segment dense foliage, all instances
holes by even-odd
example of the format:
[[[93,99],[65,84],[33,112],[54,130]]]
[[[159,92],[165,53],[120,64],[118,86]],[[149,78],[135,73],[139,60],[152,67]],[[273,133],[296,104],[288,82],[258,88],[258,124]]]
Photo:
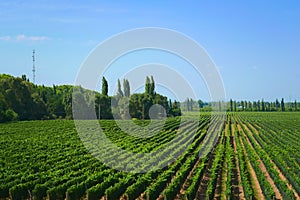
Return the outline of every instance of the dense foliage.
[[[72,86],[65,85],[59,86],[48,87],[35,85],[27,80],[25,75],[21,77],[23,78],[14,77],[7,75],[0,75],[0,122],[16,120],[50,119],[53,118],[70,118],[72,114],[71,107],[71,98]]]
[[[130,90],[129,81],[125,79],[124,82],[124,91],[120,89],[116,96],[108,96],[108,81],[103,76],[102,83],[102,93],[92,91],[84,89],[79,86],[62,85],[60,86],[53,85],[52,87],[36,85],[30,82],[24,74],[21,78],[3,74],[0,77],[0,122],[20,120],[54,119],[61,118],[71,119],[73,117],[72,110],[72,100],[85,99],[80,103],[85,102],[87,107],[94,106],[97,118],[108,119],[113,118],[113,112],[118,116],[123,118],[126,117],[125,112],[122,108],[131,106],[130,112],[130,117],[148,119],[149,117],[148,112],[151,106],[155,104],[158,104],[164,107],[168,116],[177,116],[181,114],[180,106],[178,102],[171,103],[165,96],[155,93],[154,88],[154,81],[152,77],[151,92],[147,92],[140,94],[134,94],[130,96]],[[149,87],[147,84],[146,91],[147,91]]]

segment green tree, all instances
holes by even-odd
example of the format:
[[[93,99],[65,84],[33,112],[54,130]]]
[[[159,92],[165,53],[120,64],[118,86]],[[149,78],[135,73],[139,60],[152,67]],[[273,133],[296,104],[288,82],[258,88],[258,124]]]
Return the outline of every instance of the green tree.
[[[169,103],[167,97],[161,95],[154,92],[154,88],[156,87],[150,84],[155,84],[153,78],[146,77],[145,90],[145,92],[141,94],[134,94],[130,96],[129,103],[129,110],[131,117],[137,118],[140,119],[149,119],[149,111],[151,107],[153,108],[151,109],[158,109],[153,112],[157,115],[153,117],[161,117],[165,115],[166,114],[169,116],[176,116],[181,115],[180,104],[177,102],[172,103],[171,99],[170,101],[169,99]],[[156,104],[158,104],[162,106],[160,107],[152,107],[152,106]],[[163,107],[164,109],[161,108]]]
[[[130,85],[128,80],[126,79],[123,80],[124,95],[126,97],[130,97]]]
[[[18,120],[18,114],[13,111],[12,109],[9,109],[5,111],[4,120],[4,121],[8,122],[9,121],[14,121]]]
[[[0,92],[0,122],[6,122],[7,120],[6,112],[7,108],[7,103],[6,103],[4,95]]]
[[[248,111],[248,102],[246,100],[244,101],[245,111]]]
[[[255,101],[253,101],[253,111],[258,111],[257,108],[257,102]]]
[[[265,103],[266,107],[266,111],[270,111],[271,109],[271,104],[268,102]]]
[[[112,112],[111,101],[112,103],[112,98],[106,95],[101,94],[97,93],[95,95],[95,107],[96,115],[98,119],[112,119],[113,117]],[[100,113],[100,117],[99,115]]]
[[[172,115],[175,116],[181,116],[181,114],[180,103],[175,100],[172,106]]]
[[[108,83],[106,79],[105,78],[104,76],[102,79],[102,95],[108,96]]]
[[[157,111],[156,110],[157,116],[158,117],[165,117],[166,113],[168,116],[169,106],[167,97],[156,93],[154,98],[154,102],[152,103],[160,105],[162,107],[154,107]]]
[[[230,99],[230,110],[232,113],[233,109],[233,101],[234,100]]]
[[[252,104],[249,100],[248,102],[248,107],[251,112],[252,110]]]
[[[190,111],[190,102],[189,98],[187,98],[186,103],[186,111]]]
[[[261,103],[259,99],[257,102],[257,111],[260,111],[261,109]]]
[[[203,101],[199,99],[198,102],[198,106],[199,108],[203,108],[204,104],[204,102]]]
[[[260,110],[265,111],[265,103],[263,98],[261,104],[262,105],[262,109]]]
[[[275,102],[276,108],[276,109],[278,112],[280,108],[280,104],[277,98]]]
[[[153,76],[151,76],[150,90],[150,95],[154,96],[155,92],[155,84]]]
[[[71,119],[72,117],[72,94],[73,90],[72,88],[64,87],[62,88],[63,92],[62,103],[63,104],[66,118],[67,118]]]
[[[193,104],[194,102],[192,98],[190,100],[190,109],[188,110],[193,111]]]
[[[170,98],[168,103],[169,109],[172,109],[172,100]]]
[[[151,92],[151,84],[150,79],[147,75],[145,83],[145,92],[146,94],[150,94]]]
[[[237,110],[237,104],[235,100],[234,102],[234,112],[238,111]]]
[[[118,102],[119,113],[119,117],[122,119],[130,119],[129,110],[128,111],[129,105],[129,98],[125,97],[121,98]]]
[[[285,110],[284,98],[281,99],[281,105],[280,103],[281,107],[281,111],[284,112]]]
[[[142,117],[142,106],[141,102],[142,94],[134,94],[130,96],[129,106],[129,110],[131,117],[141,119]]]
[[[244,101],[241,101],[242,112],[243,110],[244,112],[245,104],[244,106]]]
[[[118,78],[118,83],[117,96],[122,97],[124,96],[122,95],[124,95],[122,90],[121,87],[121,83],[119,79]],[[125,88],[124,87],[124,89],[125,89]]]
[[[27,81],[26,75],[24,73],[21,78],[22,78],[23,81]]]

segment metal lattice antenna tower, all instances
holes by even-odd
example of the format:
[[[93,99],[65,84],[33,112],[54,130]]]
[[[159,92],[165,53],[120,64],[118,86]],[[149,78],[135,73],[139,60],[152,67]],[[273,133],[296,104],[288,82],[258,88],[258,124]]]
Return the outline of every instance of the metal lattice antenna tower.
[[[33,62],[33,66],[32,70],[33,74],[33,82],[35,85],[35,70],[36,72],[35,65],[35,51],[33,48],[33,56],[32,54]]]

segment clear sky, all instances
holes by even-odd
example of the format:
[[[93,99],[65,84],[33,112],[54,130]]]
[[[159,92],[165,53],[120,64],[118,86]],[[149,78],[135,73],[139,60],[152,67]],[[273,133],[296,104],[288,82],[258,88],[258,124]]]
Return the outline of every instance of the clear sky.
[[[242,1],[218,1],[214,0],[210,1],[96,1],[43,1],[8,1],[0,0],[0,72],[20,76],[25,73],[32,81],[32,49],[36,49],[36,83],[48,85],[57,84],[73,84],[81,64],[97,44],[111,36],[129,29],[145,27],[160,27],[172,29],[183,33],[191,37],[204,47],[220,70],[225,86],[227,98],[254,100],[264,99],[269,100],[283,97],[287,100],[300,100],[300,1],[281,0],[277,1],[260,1],[256,0]]]

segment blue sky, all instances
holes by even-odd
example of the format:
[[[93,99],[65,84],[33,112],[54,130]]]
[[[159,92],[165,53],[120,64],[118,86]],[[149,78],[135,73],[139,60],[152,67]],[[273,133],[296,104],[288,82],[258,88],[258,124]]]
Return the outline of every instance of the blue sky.
[[[299,84],[300,78],[300,1],[214,1],[103,1],[0,1],[0,55],[0,72],[20,76],[25,73],[32,81],[32,49],[36,49],[36,83],[48,85],[57,84],[74,84],[80,66],[97,44],[111,36],[130,29],[145,27],[161,27],[175,30],[184,33],[195,40],[204,47],[219,69],[223,79],[227,98],[254,100],[264,99],[271,100],[283,97],[287,100],[300,100]],[[203,100],[208,98],[200,85],[200,93],[203,92]]]

